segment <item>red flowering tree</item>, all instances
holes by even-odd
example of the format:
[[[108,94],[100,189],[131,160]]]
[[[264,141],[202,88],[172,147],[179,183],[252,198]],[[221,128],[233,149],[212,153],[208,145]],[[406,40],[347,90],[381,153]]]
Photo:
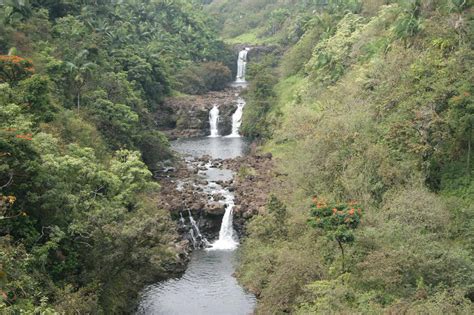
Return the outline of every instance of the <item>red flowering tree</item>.
[[[342,255],[342,270],[345,271],[345,259],[344,244],[349,244],[354,242],[354,237],[353,230],[357,228],[360,222],[362,211],[361,207],[358,206],[356,202],[351,202],[339,204],[328,204],[325,200],[315,197],[314,196],[310,214],[311,218],[308,220],[308,224],[314,228],[322,229],[327,232],[329,237],[337,241]]]
[[[0,83],[9,83],[10,85],[14,85],[18,82],[31,76],[35,71],[32,62],[29,60],[18,56],[0,55]]]

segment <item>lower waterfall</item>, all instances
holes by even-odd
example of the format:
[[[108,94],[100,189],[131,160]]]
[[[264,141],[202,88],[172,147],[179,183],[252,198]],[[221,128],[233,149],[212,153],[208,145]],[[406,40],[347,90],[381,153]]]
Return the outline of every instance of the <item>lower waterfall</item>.
[[[234,234],[233,221],[233,209],[235,205],[234,200],[234,194],[230,192],[226,189],[224,190],[225,196],[225,202],[226,206],[225,213],[223,217],[219,234],[219,239],[213,243],[211,245],[207,250],[232,250],[236,249],[239,244]]]

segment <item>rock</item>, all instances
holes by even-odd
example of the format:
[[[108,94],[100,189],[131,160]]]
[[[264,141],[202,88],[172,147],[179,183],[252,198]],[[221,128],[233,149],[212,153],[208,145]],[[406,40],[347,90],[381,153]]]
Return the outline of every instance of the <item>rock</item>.
[[[219,216],[224,214],[225,212],[225,204],[224,204],[217,202],[212,202],[208,204],[204,207],[204,209],[205,213],[212,216]]]
[[[247,220],[250,219],[253,215],[252,213],[247,211],[248,212],[243,212],[242,215],[243,218]]]
[[[213,194],[212,197],[214,201],[220,201],[225,199],[225,197],[221,194]]]
[[[229,88],[223,91],[207,93],[203,95],[182,96],[178,97],[171,97],[165,100],[163,104],[157,110],[154,114],[154,119],[158,128],[166,134],[171,139],[199,136],[203,136],[209,134],[210,130],[209,117],[209,110],[216,104],[219,108],[220,114],[219,133],[225,135],[231,133],[232,115],[237,107],[236,90],[233,88]]]
[[[205,186],[208,185],[208,181],[203,179],[200,179],[195,182],[199,185]]]

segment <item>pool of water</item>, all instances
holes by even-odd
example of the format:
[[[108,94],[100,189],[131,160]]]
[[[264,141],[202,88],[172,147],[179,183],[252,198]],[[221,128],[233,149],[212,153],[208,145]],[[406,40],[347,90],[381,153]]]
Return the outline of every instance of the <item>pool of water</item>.
[[[186,156],[199,157],[206,155],[208,155],[215,159],[219,158],[222,159],[234,158],[243,155],[247,153],[248,145],[247,141],[243,138],[219,137],[198,137],[200,138],[180,139],[172,142],[171,145],[174,150]]]
[[[148,314],[179,315],[243,315],[252,314],[256,300],[253,295],[244,291],[232,275],[235,269],[235,251],[212,251],[200,250],[194,252],[185,274],[181,278],[173,279],[148,287],[143,293],[143,300],[137,313],[141,315]]]
[[[142,291],[140,302],[137,313],[139,315],[157,314],[170,315],[245,315],[252,314],[256,303],[255,296],[244,290],[233,276],[236,262],[235,250],[194,250],[189,264],[185,272],[182,276],[149,286]],[[248,145],[244,138],[211,138],[207,137],[173,141],[172,147],[181,154],[193,157],[200,157],[209,154],[213,159],[219,158],[223,159],[237,157],[246,153]],[[216,180],[227,180],[232,178],[232,171],[210,168],[200,173],[210,182],[208,189],[213,189]]]

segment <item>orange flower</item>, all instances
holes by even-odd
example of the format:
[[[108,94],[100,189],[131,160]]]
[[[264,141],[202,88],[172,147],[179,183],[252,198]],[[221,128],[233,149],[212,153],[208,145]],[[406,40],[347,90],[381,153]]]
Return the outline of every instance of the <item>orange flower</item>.
[[[335,213],[336,215],[337,209],[337,208],[333,208],[332,210],[334,215]]]
[[[29,134],[23,134],[25,135],[22,134],[16,135],[16,138],[22,139],[30,141],[32,140],[32,134],[28,133]]]
[[[351,210],[350,208],[349,215],[353,216],[351,215],[354,215],[355,211],[355,210],[353,207]]]

